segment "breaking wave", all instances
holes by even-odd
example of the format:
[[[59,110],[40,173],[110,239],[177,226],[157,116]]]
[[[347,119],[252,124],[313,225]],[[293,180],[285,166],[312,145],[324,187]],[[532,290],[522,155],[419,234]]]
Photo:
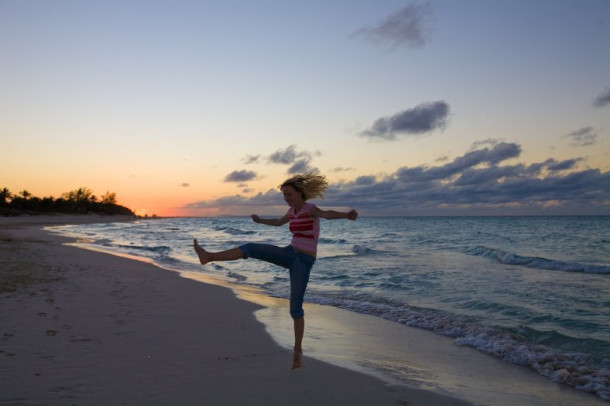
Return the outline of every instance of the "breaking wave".
[[[557,383],[562,383],[583,391],[595,394],[605,400],[610,400],[610,372],[607,368],[591,366],[588,357],[579,351],[563,350],[552,347],[557,342],[572,341],[582,346],[583,340],[562,335],[556,332],[543,332],[532,329],[516,332],[509,331],[495,327],[479,325],[449,314],[406,306],[388,301],[384,302],[370,298],[346,298],[322,296],[313,296],[309,300],[320,304],[333,306],[361,313],[379,317],[413,327],[425,329],[455,339],[456,344],[471,347],[511,363],[526,366],[535,370],[540,374]],[[532,338],[537,335],[551,336],[548,345],[532,342]]]
[[[483,246],[478,246],[465,252],[468,254],[493,259],[502,264],[523,266],[532,268],[559,271],[572,272],[579,272],[601,274],[610,274],[610,266],[601,265],[585,264],[555,260],[539,257],[522,256],[517,254]]]

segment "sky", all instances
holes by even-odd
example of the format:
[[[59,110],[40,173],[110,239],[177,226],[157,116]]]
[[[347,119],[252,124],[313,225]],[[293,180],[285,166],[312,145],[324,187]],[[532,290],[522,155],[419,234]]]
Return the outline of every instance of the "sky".
[[[99,196],[109,191],[117,193],[118,202],[141,214],[166,216],[283,215],[287,207],[276,187],[295,173],[314,171],[326,175],[330,185],[325,199],[314,202],[322,208],[342,210],[355,207],[361,215],[537,215],[610,214],[610,2],[606,0],[445,0],[417,1],[369,0],[256,1],[152,0],[0,0],[0,185],[15,193],[26,190],[38,197],[53,196],[84,186]]]

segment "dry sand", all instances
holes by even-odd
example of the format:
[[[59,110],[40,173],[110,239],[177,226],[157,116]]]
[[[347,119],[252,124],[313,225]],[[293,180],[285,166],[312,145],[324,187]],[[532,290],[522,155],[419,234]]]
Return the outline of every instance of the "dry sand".
[[[260,306],[238,299],[230,289],[192,281],[150,264],[81,249],[63,244],[67,239],[41,231],[41,225],[116,220],[109,217],[33,217],[0,219],[0,405],[352,405],[459,405],[467,403],[431,392],[388,385],[373,377],[308,358],[303,369],[290,371],[291,353],[274,342],[253,314]]]

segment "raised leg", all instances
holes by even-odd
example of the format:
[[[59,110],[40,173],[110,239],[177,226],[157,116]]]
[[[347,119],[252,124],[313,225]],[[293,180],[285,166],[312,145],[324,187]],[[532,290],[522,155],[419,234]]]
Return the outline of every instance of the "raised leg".
[[[193,244],[194,249],[198,256],[201,264],[205,264],[209,262],[218,261],[227,261],[241,259],[243,258],[243,253],[240,248],[233,248],[228,250],[217,252],[209,252],[202,248],[198,243],[196,239],[194,239]]]

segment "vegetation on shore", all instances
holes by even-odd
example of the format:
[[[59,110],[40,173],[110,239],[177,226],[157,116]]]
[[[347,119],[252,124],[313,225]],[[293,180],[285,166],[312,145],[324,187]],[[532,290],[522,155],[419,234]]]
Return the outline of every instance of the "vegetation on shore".
[[[99,198],[93,194],[91,190],[85,187],[80,188],[64,193],[61,197],[55,198],[51,196],[42,198],[34,196],[26,190],[24,190],[16,194],[11,193],[7,188],[0,189],[0,215],[9,216],[24,214],[57,213],[82,214],[87,214],[91,213],[113,215],[134,215],[132,210],[124,206],[117,204],[116,193],[111,192],[107,192]]]

